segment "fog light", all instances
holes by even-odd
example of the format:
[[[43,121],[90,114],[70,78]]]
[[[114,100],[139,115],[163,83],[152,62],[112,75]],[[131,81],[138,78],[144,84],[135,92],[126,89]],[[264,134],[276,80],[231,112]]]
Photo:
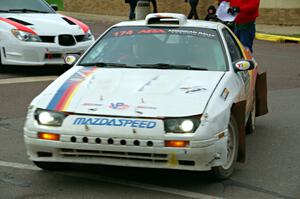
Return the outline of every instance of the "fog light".
[[[165,147],[187,147],[189,145],[189,141],[172,140],[167,140],[169,141],[165,141]]]
[[[38,133],[38,137],[39,139],[50,140],[55,141],[59,141],[60,137],[60,136],[59,134],[55,134],[49,133],[40,132]]]

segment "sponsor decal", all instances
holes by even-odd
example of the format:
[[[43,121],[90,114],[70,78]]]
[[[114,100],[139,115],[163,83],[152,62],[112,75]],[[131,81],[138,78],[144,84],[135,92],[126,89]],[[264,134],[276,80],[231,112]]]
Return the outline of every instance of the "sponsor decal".
[[[82,106],[91,106],[96,107],[94,106],[99,107],[104,106],[102,104],[92,103],[83,103]]]
[[[151,85],[153,81],[157,80],[159,77],[160,76],[156,76],[154,77],[143,85],[138,91],[140,92],[144,91],[145,88]]]
[[[87,67],[81,69],[75,73],[68,79],[66,80],[58,90],[52,99],[47,107],[48,110],[65,111],[69,106],[71,102],[79,88],[82,82],[86,79],[93,74],[93,73],[98,68],[94,67]]]
[[[218,35],[213,32],[207,32],[195,29],[194,30],[184,29],[168,29],[156,28],[158,29],[152,28],[142,28],[144,29],[138,28],[134,28],[130,29],[113,32],[110,35],[110,36],[117,37],[129,36],[134,35],[138,35],[157,34],[165,34],[169,35],[173,34],[178,35],[187,35],[200,37],[204,37],[212,39],[215,39],[217,36]]]
[[[248,62],[243,61],[236,63],[236,67],[241,70],[246,70],[250,68],[250,63]]]
[[[142,34],[165,34],[166,32],[165,30],[161,29],[143,29],[141,30],[126,30],[112,33],[114,34],[112,35],[116,37],[125,36],[131,35]]]
[[[129,105],[126,104],[122,102],[117,102],[119,103],[111,103],[109,106],[110,109],[119,110],[124,110],[129,108]]]
[[[91,118],[79,117],[74,120],[73,125],[84,125],[97,126],[116,127],[128,127],[135,128],[152,129],[156,127],[157,123],[153,121],[141,120],[124,119],[114,118],[113,119],[109,118]]]
[[[223,93],[222,91],[221,97],[226,101],[227,98],[230,92],[229,91],[227,88],[224,88]]]
[[[139,105],[141,106],[137,106],[136,108],[141,109],[148,109],[155,110],[158,108],[156,107],[149,106],[145,106]]]
[[[87,110],[91,111],[98,111],[98,109],[96,108],[91,108]]]
[[[137,113],[142,115],[143,113],[141,110],[141,109],[146,110],[155,110],[158,108],[156,107],[150,106],[138,105],[140,106],[136,106],[135,111]]]
[[[200,86],[195,86],[193,87],[185,87],[179,88],[182,90],[187,94],[197,92],[206,91],[207,89]]]
[[[193,30],[185,30],[171,29],[167,31],[169,32],[168,33],[174,34],[187,35],[198,36],[207,37],[211,38],[216,36],[216,35],[209,33]]]

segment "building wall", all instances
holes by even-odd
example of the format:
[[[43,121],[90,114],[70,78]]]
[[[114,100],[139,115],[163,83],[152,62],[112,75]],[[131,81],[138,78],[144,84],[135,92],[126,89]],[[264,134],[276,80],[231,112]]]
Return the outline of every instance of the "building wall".
[[[260,5],[261,8],[278,8],[285,9],[296,8],[300,8],[300,0],[261,0]]]
[[[261,0],[260,9],[260,16],[257,20],[257,23],[265,24],[284,25],[300,25],[300,0]],[[124,2],[126,0],[64,0],[64,5],[65,11],[78,12],[107,15],[114,15],[127,16],[129,9],[129,5]],[[159,12],[171,12],[182,13],[187,15],[189,11],[189,4],[182,0],[157,0]],[[203,19],[206,14],[206,10],[209,5],[215,4],[216,0],[199,0],[198,12]]]
[[[260,5],[260,16],[257,20],[257,23],[273,24],[286,25],[300,25],[300,0],[261,0]]]

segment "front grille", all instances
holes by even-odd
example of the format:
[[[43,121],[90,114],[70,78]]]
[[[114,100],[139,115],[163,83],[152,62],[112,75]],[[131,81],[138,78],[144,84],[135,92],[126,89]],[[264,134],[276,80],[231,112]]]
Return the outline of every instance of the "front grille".
[[[95,158],[103,158],[116,159],[125,160],[123,159],[130,160],[135,160],[151,162],[167,162],[168,160],[168,155],[166,154],[145,153],[128,152],[118,151],[108,151],[92,150],[72,149],[60,149],[60,154],[65,157],[74,157]]]
[[[55,41],[55,36],[38,36],[41,38],[42,42],[47,43],[54,43]]]
[[[74,35],[59,35],[58,38],[59,44],[62,46],[72,46],[76,44],[76,42],[73,36]]]
[[[82,42],[84,38],[84,35],[75,35],[76,41],[78,42]]]

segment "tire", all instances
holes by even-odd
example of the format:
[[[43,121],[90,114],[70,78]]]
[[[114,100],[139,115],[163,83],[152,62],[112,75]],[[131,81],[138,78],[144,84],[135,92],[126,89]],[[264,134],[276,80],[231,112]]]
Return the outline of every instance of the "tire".
[[[254,133],[255,129],[256,121],[256,98],[254,94],[254,100],[252,110],[247,121],[246,126],[246,134],[250,134]]]
[[[228,178],[232,175],[237,160],[239,144],[238,141],[238,126],[236,121],[234,117],[232,115],[230,118],[230,121],[228,125],[228,135],[227,150],[228,154],[227,155],[227,159],[225,164],[221,166],[213,167],[213,172],[216,179],[220,180],[224,180]]]
[[[62,171],[67,169],[68,167],[68,165],[64,163],[50,162],[41,162],[33,161],[34,164],[38,167],[44,170],[51,171]]]

